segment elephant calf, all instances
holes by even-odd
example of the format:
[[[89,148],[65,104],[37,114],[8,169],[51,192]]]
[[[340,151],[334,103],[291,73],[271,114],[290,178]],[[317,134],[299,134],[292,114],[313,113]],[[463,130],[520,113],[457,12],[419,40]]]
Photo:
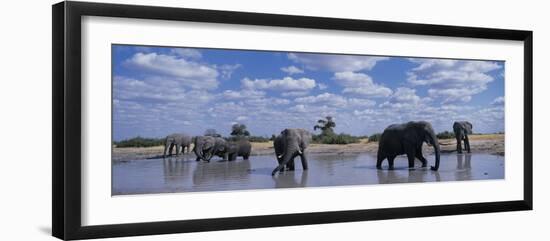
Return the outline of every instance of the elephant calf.
[[[414,122],[412,121],[404,124],[394,124],[387,127],[383,132],[380,138],[377,156],[377,162],[376,167],[380,169],[383,160],[387,158],[389,163],[389,169],[393,169],[394,159],[399,155],[406,154],[408,159],[408,164],[409,168],[413,168],[415,158],[418,158],[422,163],[423,168],[427,166],[427,161],[422,154],[422,146],[424,142],[433,145],[435,153],[435,165],[430,168],[435,171],[439,169],[440,155],[440,149],[438,140],[430,123],[424,121]]]
[[[306,156],[305,151],[311,141],[312,137],[310,133],[303,129],[284,129],[278,138],[276,138],[274,143],[276,151],[276,156],[279,163],[277,167],[272,171],[272,175],[275,175],[276,173],[285,169],[285,166],[294,169],[294,165],[288,163],[292,162],[293,164],[295,156],[300,156],[302,164],[303,170],[308,170],[308,165]]]
[[[192,141],[192,137],[185,134],[170,134],[172,135],[168,135],[165,139],[165,143],[164,148],[163,157],[166,157],[167,151],[170,156],[172,155],[172,151],[174,146],[176,147],[176,151],[175,155],[177,156],[179,153],[181,147],[181,153],[184,154],[185,152],[185,148],[187,148],[187,153],[191,152],[190,151],[190,146]]]
[[[458,121],[453,123],[453,129],[455,136],[457,144],[457,151],[458,153],[462,153],[462,141],[464,141],[464,147],[469,154],[470,152],[470,145],[469,141],[468,134],[472,134],[473,125],[470,122],[466,121]]]

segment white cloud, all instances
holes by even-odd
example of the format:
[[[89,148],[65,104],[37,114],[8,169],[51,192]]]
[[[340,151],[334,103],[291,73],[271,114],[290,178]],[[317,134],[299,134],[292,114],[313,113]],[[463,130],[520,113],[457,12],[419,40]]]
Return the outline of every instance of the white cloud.
[[[221,71],[222,77],[222,78],[227,79],[231,78],[231,76],[234,71],[243,66],[240,64],[232,64],[234,65],[224,64],[226,65],[216,66],[217,69]]]
[[[348,107],[352,108],[357,107],[368,107],[375,106],[376,102],[368,99],[352,98],[346,98],[339,95],[326,92],[327,93],[320,94],[315,96],[311,96],[296,98],[294,102],[302,104],[317,105],[315,106],[324,105],[330,107],[348,108]]]
[[[315,96],[310,96],[297,98],[294,100],[296,103],[309,104],[317,104],[322,103],[331,106],[338,106],[343,107],[347,105],[347,101],[344,97],[330,93],[325,93]]]
[[[213,89],[217,88],[219,83],[217,82],[218,72],[214,67],[196,62],[190,61],[174,56],[152,53],[145,54],[143,53],[137,53],[123,63],[128,67],[133,68],[145,75],[150,77],[172,79],[180,83],[181,85],[195,89]]]
[[[435,59],[410,59],[410,61],[420,65],[407,72],[408,78],[408,82],[414,86],[429,86],[428,92],[430,97],[442,99],[442,103],[457,102],[467,102],[471,100],[473,95],[481,93],[487,89],[487,85],[495,79],[488,73],[494,70],[502,68],[502,66],[496,62],[492,61],[475,61],[457,60]]]
[[[390,58],[386,57],[360,56],[353,55],[319,54],[297,53],[291,53],[287,55],[289,59],[297,63],[303,64],[307,69],[327,71],[336,72],[353,71],[370,70],[375,66],[378,61],[386,60]]]
[[[319,82],[318,87],[320,90],[324,90],[328,88],[329,87],[325,84],[320,83]]]
[[[295,53],[291,53],[287,55],[289,59],[297,63],[303,64],[307,68],[313,70],[321,70],[335,72],[353,71],[370,70],[375,66],[378,61],[386,60],[390,58],[386,57],[378,57],[366,56],[348,55],[326,54],[317,54]]]
[[[295,66],[289,66],[287,67],[282,67],[281,70],[282,71],[290,75],[296,74],[300,74],[305,72],[301,69]]]
[[[225,90],[222,95],[226,99],[232,100],[236,99],[240,99],[257,98],[265,96],[265,92],[261,91],[246,89],[248,90],[243,90],[239,91],[235,90]]]
[[[505,101],[505,98],[502,96],[495,98],[491,103],[491,105],[500,106],[504,105]]]
[[[290,91],[303,91],[313,89],[316,85],[315,79],[303,78],[295,79],[291,77],[286,77],[282,79],[258,79],[252,80],[248,78],[241,79],[241,84],[244,88],[251,89],[269,90]]]
[[[177,55],[181,57],[193,59],[198,59],[202,58],[202,56],[201,52],[195,49],[185,48],[174,48],[170,50],[171,55],[172,54]]]
[[[306,112],[307,110],[306,106],[302,104],[299,104],[289,108],[290,111],[297,112]]]
[[[349,98],[348,101],[348,105],[351,107],[371,107],[376,105],[376,102],[372,100],[366,99],[353,98]]]
[[[390,107],[399,109],[410,108],[414,107],[421,103],[421,98],[417,95],[416,94],[416,90],[414,89],[404,87],[400,87],[390,96],[389,100],[381,104],[380,107]]]
[[[250,119],[246,116],[238,116],[235,120],[235,121],[240,122]]]
[[[308,92],[310,91],[292,91],[288,92],[285,92],[281,94],[281,96],[286,97],[291,97],[304,96],[310,93]]]
[[[343,90],[343,93],[350,93],[373,97],[386,97],[392,94],[391,89],[381,85],[374,83],[371,77],[367,75],[362,73],[348,72],[339,72],[335,73],[333,79],[339,84],[345,87]]]
[[[286,105],[290,103],[290,101],[286,99],[276,98],[249,98],[244,101],[247,105],[261,108],[265,108],[269,106],[275,106]]]

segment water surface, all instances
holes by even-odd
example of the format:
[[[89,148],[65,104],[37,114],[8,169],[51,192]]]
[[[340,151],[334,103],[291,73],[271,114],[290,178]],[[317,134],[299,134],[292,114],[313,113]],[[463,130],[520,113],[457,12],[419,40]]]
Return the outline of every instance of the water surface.
[[[504,157],[490,154],[442,154],[440,168],[437,172],[420,167],[420,161],[416,161],[414,170],[408,170],[408,162],[405,156],[395,158],[394,170],[387,170],[387,161],[384,161],[383,170],[375,169],[376,157],[370,154],[312,154],[308,155],[309,170],[302,171],[300,159],[296,158],[296,170],[284,172],[272,177],[271,172],[277,163],[273,155],[251,156],[249,161],[240,159],[231,162],[214,160],[209,163],[201,162],[196,162],[193,154],[175,158],[140,160],[113,163],[112,170],[112,195],[181,192],[214,191],[257,189],[276,188],[309,187],[376,184],[405,183],[499,179],[504,179]],[[434,164],[434,156],[427,156],[429,166]]]

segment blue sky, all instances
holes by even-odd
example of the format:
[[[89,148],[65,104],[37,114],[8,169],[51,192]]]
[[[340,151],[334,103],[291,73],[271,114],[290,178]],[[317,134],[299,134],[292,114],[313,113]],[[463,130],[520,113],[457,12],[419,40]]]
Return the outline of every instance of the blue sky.
[[[214,49],[134,46],[128,45],[112,45],[113,79],[113,139],[119,140],[137,136],[152,137],[161,137],[178,132],[200,135],[207,129],[213,128],[226,137],[234,123],[245,123],[252,135],[270,136],[286,128],[305,128],[312,131],[317,120],[329,114],[337,121],[335,131],[356,135],[368,135],[380,132],[390,124],[406,122],[412,120],[425,120],[431,122],[436,132],[451,130],[455,120],[467,120],[473,123],[475,132],[488,133],[504,131],[504,61],[490,61],[372,56]]]

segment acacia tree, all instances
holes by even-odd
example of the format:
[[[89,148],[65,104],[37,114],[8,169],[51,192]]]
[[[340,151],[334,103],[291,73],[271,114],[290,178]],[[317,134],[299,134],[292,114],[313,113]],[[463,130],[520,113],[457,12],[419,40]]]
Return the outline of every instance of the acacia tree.
[[[335,134],[333,129],[336,125],[331,116],[328,116],[324,118],[326,119],[321,119],[317,121],[318,124],[314,126],[314,130],[320,129],[322,131],[321,135],[326,136]]]
[[[207,129],[204,134],[205,136],[220,137],[221,137],[221,135],[217,133],[218,132],[214,129]]]
[[[246,125],[237,123],[232,125],[232,132],[229,134],[236,137],[243,137],[250,136],[250,134],[248,130],[246,130]]]

